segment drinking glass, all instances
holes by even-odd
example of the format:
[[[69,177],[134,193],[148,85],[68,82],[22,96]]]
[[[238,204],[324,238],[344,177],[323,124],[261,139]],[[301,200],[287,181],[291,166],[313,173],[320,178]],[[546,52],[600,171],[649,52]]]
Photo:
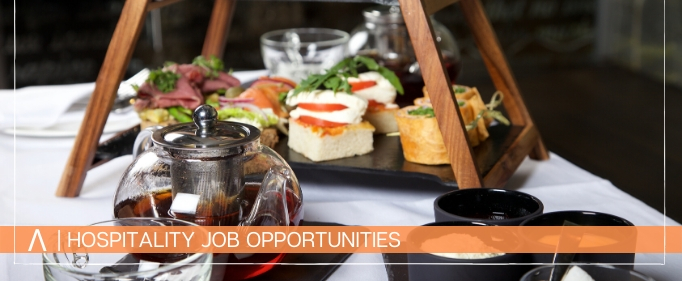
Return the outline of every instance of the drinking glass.
[[[46,281],[86,280],[91,281],[118,280],[173,281],[208,281],[211,275],[212,254],[208,253],[166,254],[138,254],[116,253],[46,253],[42,255],[44,276]],[[95,223],[90,226],[198,226],[194,223],[168,218],[124,218]]]
[[[271,73],[271,75],[284,77],[292,80],[298,83],[309,75],[316,73],[321,73],[330,68],[343,59],[347,54],[347,43],[349,39],[349,33],[339,30],[323,28],[295,28],[271,31],[264,34],[260,37],[261,47],[261,51],[265,66]]]

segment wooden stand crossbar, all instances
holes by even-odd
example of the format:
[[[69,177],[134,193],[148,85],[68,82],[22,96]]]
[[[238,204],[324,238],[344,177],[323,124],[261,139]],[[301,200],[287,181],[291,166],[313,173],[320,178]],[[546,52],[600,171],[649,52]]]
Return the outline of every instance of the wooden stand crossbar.
[[[496,37],[479,0],[460,0],[460,6],[473,34],[478,47],[496,88],[505,94],[503,102],[512,125],[524,127],[506,151],[488,171],[481,171],[474,159],[474,153],[468,143],[468,136],[455,100],[450,81],[441,58],[440,50],[434,40],[435,35],[428,16],[457,0],[399,0],[401,8],[434,109],[449,155],[459,188],[488,187],[502,187],[527,155],[534,159],[548,159],[549,155],[542,142],[539,134],[530,117]],[[180,1],[176,0],[155,1],[151,0],[127,0],[124,6],[96,82],[96,86],[70,156],[55,195],[63,197],[77,197],[93,160],[96,149],[118,88],[130,60],[145,19],[147,12]],[[232,17],[235,10],[236,0],[215,0],[201,55],[222,57]]]
[[[458,1],[454,0],[399,0],[402,12],[423,76],[449,156],[453,171],[459,188],[488,187],[502,187],[528,154],[534,159],[544,160],[550,158],[526,108],[515,81],[489,21],[479,0],[461,0],[459,3],[465,18],[472,31],[476,43],[496,88],[504,94],[503,103],[513,126],[523,126],[523,129],[500,159],[484,175],[474,160],[474,154],[468,142],[468,138],[449,78],[440,51],[435,40],[435,34],[430,22],[429,15],[444,7]]]

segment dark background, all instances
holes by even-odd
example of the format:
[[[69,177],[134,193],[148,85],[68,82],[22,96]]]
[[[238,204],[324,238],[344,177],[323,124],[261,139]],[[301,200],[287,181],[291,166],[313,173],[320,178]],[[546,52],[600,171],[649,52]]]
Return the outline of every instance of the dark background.
[[[632,66],[622,61],[618,52],[609,53],[611,40],[599,40],[622,29],[604,29],[604,23],[599,20],[605,11],[598,0],[482,0],[511,65],[530,112],[538,126],[549,149],[581,167],[611,181],[617,186],[660,211],[664,210],[664,172],[667,171],[667,215],[682,222],[682,209],[676,206],[676,199],[682,198],[680,172],[682,168],[682,135],[679,131],[681,117],[676,109],[682,102],[681,79],[668,79],[668,84],[663,84],[663,77],[642,70],[634,71]],[[123,0],[71,1],[24,0],[20,1],[1,1],[2,27],[0,37],[3,54],[0,58],[0,89],[33,85],[90,82],[95,80],[123,5]],[[235,70],[264,69],[259,47],[259,36],[267,31],[293,27],[323,27],[339,29],[350,32],[363,21],[361,10],[374,4],[358,3],[261,1],[239,1],[228,39],[224,58],[226,66]],[[127,71],[128,77],[143,68],[157,68],[165,61],[188,62],[200,53],[213,2],[208,0],[180,1],[160,10],[162,44],[154,50],[149,16]],[[463,69],[459,83],[479,87],[487,98],[494,90],[456,4],[437,13],[434,17],[451,30],[458,42],[463,56]],[[647,19],[662,17],[663,9],[661,1],[648,1]],[[646,33],[653,47],[663,46],[659,23],[654,22],[656,29]],[[644,60],[651,69],[663,70],[663,60]],[[664,120],[668,129],[664,138]],[[667,34],[673,38],[679,34]]]
[[[85,82],[94,81],[96,77],[123,5],[121,0],[86,1],[82,0],[67,1],[25,0],[16,2],[16,25],[13,24],[12,1],[4,1],[2,6],[4,59],[4,88],[11,88],[13,44],[16,44],[16,86]],[[557,0],[547,1],[524,1],[484,1],[487,12],[511,61],[517,61],[548,64],[574,64],[589,61],[593,48],[593,40],[584,40],[567,49],[560,46],[594,33],[595,0]],[[224,59],[227,66],[237,70],[264,68],[259,49],[259,36],[267,31],[295,27],[328,27],[350,32],[363,21],[361,10],[376,4],[369,3],[296,2],[276,1],[239,1],[228,39]],[[161,9],[162,48],[156,52],[152,46],[151,19],[148,18],[129,67],[129,76],[144,67],[158,67],[165,61],[187,62],[200,53],[213,2],[206,0],[182,1]],[[436,18],[453,32],[466,59],[478,59],[478,53],[457,6],[453,5],[436,14]],[[16,27],[16,41],[13,37],[12,27]]]

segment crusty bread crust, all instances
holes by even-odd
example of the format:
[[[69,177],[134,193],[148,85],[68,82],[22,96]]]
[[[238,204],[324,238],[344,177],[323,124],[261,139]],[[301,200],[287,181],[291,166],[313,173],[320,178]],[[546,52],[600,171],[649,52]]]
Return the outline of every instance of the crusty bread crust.
[[[277,129],[273,128],[266,128],[261,131],[260,142],[261,144],[269,147],[274,149],[274,147],[277,143],[279,140]]]
[[[297,119],[289,119],[289,131],[288,146],[295,151],[302,154],[309,159],[313,161],[324,161],[366,154],[373,150],[373,133],[375,129],[370,123],[365,121],[358,124],[352,124],[341,127],[331,128],[330,129],[311,125],[302,122]]]
[[[398,125],[395,119],[395,113],[400,109],[396,108],[394,109],[386,109],[374,112],[367,111],[363,117],[367,121],[375,127],[375,134],[384,134],[389,133],[398,132]]]

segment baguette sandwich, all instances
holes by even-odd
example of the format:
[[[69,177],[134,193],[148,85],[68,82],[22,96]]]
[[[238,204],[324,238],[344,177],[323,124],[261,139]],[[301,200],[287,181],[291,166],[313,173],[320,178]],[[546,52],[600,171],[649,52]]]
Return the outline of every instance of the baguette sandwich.
[[[239,86],[240,81],[231,75],[222,71],[223,69],[222,61],[214,57],[208,60],[200,56],[195,58],[192,64],[185,64],[167,63],[165,67],[150,72],[148,79],[142,85],[136,86],[137,96],[134,107],[140,118],[142,128],[159,125],[164,126],[178,123],[191,122],[192,111],[207,101],[206,96],[222,93],[233,87]]]

